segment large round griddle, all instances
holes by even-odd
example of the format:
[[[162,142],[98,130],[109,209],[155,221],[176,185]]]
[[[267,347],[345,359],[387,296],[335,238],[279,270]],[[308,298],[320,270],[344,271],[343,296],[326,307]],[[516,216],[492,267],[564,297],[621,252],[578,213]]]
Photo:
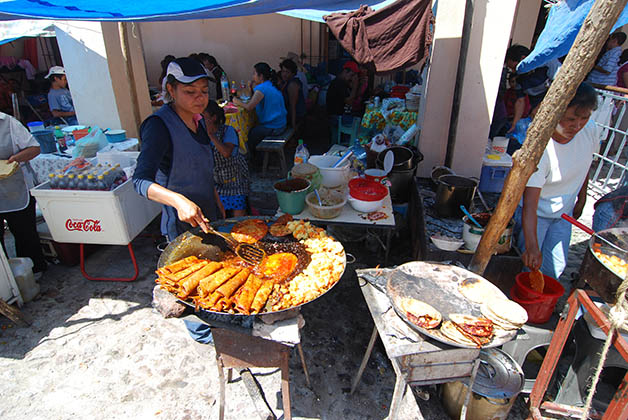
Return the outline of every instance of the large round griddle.
[[[207,234],[197,227],[180,235],[165,248],[158,261],[158,268],[171,264],[186,257],[193,256],[214,261],[221,261],[228,249],[224,240],[217,235]],[[269,233],[260,240],[262,246],[269,254],[277,252],[291,252],[291,247],[298,243],[291,235],[284,237],[274,237]],[[212,227],[220,232],[229,233],[234,225],[241,221],[249,219],[260,219],[270,225],[277,219],[273,217],[257,216],[246,216],[215,221],[211,223]],[[299,305],[277,311],[267,311],[257,315],[263,315],[288,311],[312,302],[316,300],[331,290],[338,282],[340,278],[331,287],[311,301],[305,302]],[[230,316],[251,316],[243,314],[212,311],[208,309],[198,308],[199,312],[215,315]],[[195,308],[194,302],[178,299],[181,303]],[[342,275],[346,267],[346,255],[344,256]],[[302,258],[299,253],[295,253],[301,262]]]
[[[441,313],[443,321],[448,320],[451,313],[457,313],[480,317],[483,316],[480,309],[481,304],[475,303],[464,297],[458,289],[459,283],[468,278],[474,278],[484,282],[488,282],[494,289],[496,298],[508,299],[496,286],[474,273],[459,267],[445,264],[416,261],[400,265],[390,277],[387,283],[387,293],[397,314],[412,328],[422,334],[448,345],[464,348],[478,348],[476,347],[456,342],[443,335],[438,328],[432,329],[421,328],[408,320],[405,312],[399,307],[400,298],[413,298],[428,303]],[[516,334],[516,329],[499,335],[495,334],[491,342],[481,348],[490,348],[500,346],[514,338]]]

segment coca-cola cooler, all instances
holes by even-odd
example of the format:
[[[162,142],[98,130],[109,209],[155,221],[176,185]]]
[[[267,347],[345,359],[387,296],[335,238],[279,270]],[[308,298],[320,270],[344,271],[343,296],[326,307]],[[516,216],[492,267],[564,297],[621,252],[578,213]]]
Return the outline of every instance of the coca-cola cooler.
[[[32,195],[36,198],[54,241],[64,243],[73,243],[115,245],[128,245],[161,211],[160,205],[141,196],[134,190],[131,178],[111,191],[69,190],[50,189],[48,182],[39,185],[31,190]]]

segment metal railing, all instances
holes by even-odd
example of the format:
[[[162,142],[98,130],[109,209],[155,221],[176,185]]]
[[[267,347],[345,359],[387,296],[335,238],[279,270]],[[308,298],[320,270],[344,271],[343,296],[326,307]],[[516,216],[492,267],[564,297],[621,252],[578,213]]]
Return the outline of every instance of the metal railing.
[[[628,172],[626,148],[628,141],[628,117],[626,113],[628,97],[604,89],[596,89],[599,95],[598,108],[592,117],[596,125],[602,129],[600,135],[600,150],[594,154],[594,160],[590,170],[589,194],[599,197],[615,189],[623,184]]]

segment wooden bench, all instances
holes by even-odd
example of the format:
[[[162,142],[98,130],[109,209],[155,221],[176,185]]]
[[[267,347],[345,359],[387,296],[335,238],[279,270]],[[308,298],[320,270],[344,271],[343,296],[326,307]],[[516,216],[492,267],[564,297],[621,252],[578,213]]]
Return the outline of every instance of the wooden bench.
[[[267,170],[269,157],[271,153],[276,153],[279,158],[280,169],[282,177],[287,175],[287,165],[284,150],[285,146],[290,139],[294,136],[295,132],[294,128],[288,127],[280,134],[265,137],[256,147],[256,152],[264,152],[262,172],[262,176],[265,176]]]

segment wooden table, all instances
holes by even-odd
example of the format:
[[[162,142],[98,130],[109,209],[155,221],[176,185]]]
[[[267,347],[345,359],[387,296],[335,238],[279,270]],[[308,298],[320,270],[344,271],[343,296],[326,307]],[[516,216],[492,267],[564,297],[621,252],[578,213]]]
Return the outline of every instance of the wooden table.
[[[396,419],[402,399],[408,385],[420,386],[450,382],[470,377],[470,389],[472,388],[479,361],[479,349],[458,348],[443,344],[423,336],[407,325],[395,312],[386,294],[381,291],[385,289],[380,273],[387,269],[365,269],[356,271],[360,288],[364,296],[375,325],[361,365],[352,383],[351,394],[355,391],[371,354],[376,338],[380,337],[396,375],[396,381],[388,418],[392,420]],[[463,418],[470,395],[468,392],[461,416]]]
[[[333,219],[324,219],[316,217],[311,213],[307,205],[301,213],[292,216],[294,219],[307,220],[320,224],[327,225],[336,225],[360,227],[381,229],[385,231],[386,237],[384,247],[384,266],[388,264],[388,259],[392,232],[396,227],[391,198],[389,193],[384,200],[380,211],[386,214],[386,218],[374,221],[367,220],[367,214],[358,212],[352,208],[348,202],[344,206],[340,215]],[[284,214],[279,208],[274,216],[278,217]]]

